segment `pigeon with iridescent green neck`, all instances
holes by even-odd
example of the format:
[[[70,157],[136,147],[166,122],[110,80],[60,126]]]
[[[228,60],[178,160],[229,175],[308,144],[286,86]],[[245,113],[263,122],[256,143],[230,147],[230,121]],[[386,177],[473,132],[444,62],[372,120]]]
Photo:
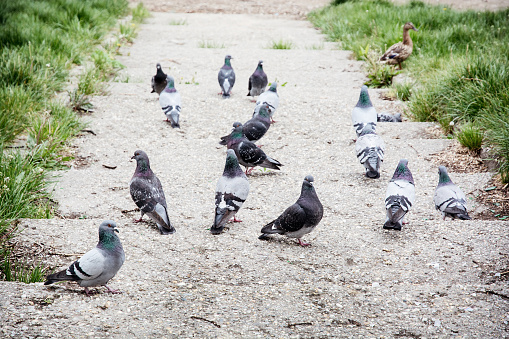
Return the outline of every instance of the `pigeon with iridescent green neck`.
[[[179,119],[182,104],[180,95],[174,86],[174,78],[170,76],[167,76],[167,85],[165,89],[161,93],[159,98],[159,102],[163,111],[166,116],[166,120],[170,122],[172,128],[180,128]]]
[[[274,124],[273,116],[275,111],[278,107],[279,103],[279,96],[277,92],[277,82],[272,82],[268,90],[267,90],[261,94],[256,102],[256,107],[253,115],[255,115],[259,109],[261,105],[266,104],[269,106],[270,119]]]
[[[377,113],[371,102],[368,91],[368,87],[366,85],[362,85],[361,91],[359,99],[351,114],[353,126],[358,137],[364,125],[362,124],[372,124],[376,129],[377,117]]]
[[[61,281],[76,281],[80,286],[85,288],[85,293],[90,297],[89,287],[103,286],[107,288],[109,293],[123,293],[112,289],[106,285],[117,273],[125,261],[125,254],[119,238],[114,232],[118,232],[116,222],[109,220],[104,220],[99,227],[99,241],[96,247],[86,253],[79,259],[73,263],[65,270],[47,276],[44,285],[48,285]]]
[[[224,228],[225,225],[232,217],[234,222],[241,222],[234,217],[243,204],[247,197],[249,192],[249,183],[246,176],[240,167],[237,157],[233,149],[228,149],[224,171],[216,186],[216,190],[215,203],[216,205],[214,223],[210,230],[212,234],[220,234]]]
[[[246,167],[246,174],[249,174],[255,166],[279,170],[282,165],[279,161],[271,158],[265,154],[263,150],[258,147],[252,142],[247,139],[242,130],[243,126],[241,125],[234,128],[227,141],[227,147],[234,150],[240,164]],[[251,170],[247,169],[251,167]]]
[[[263,137],[268,130],[271,124],[270,119],[269,108],[266,104],[264,105],[260,105],[260,110],[249,120],[246,123],[242,124],[239,122],[234,122],[232,133],[236,127],[240,126],[242,127],[242,131],[245,136],[249,141],[256,142]],[[220,145],[227,145],[228,140],[231,134],[226,136],[221,137]]]
[[[152,87],[152,91],[151,93],[157,92],[159,94],[164,90],[167,84],[167,76],[163,71],[161,66],[158,62],[156,66],[157,72],[156,70],[156,75],[152,77],[151,83]]]
[[[385,205],[387,214],[386,220],[383,227],[385,229],[390,229],[401,230],[403,224],[407,224],[405,217],[407,213],[415,202],[415,187],[413,177],[408,167],[408,160],[404,159],[401,159],[391,180],[389,183],[386,193]]]
[[[144,151],[136,150],[132,159],[137,161],[135,172],[130,182],[130,193],[133,200],[140,209],[142,217],[134,222],[141,222],[142,218],[146,214],[156,223],[161,234],[165,235],[175,233],[175,229],[172,225],[168,217],[167,206],[163,189],[160,181],[151,169],[149,160],[147,155]]]
[[[248,84],[248,92],[247,96],[258,96],[263,93],[268,83],[268,79],[263,69],[263,62],[264,61],[260,60],[256,69],[250,77]]]
[[[276,219],[264,226],[261,230],[262,235],[258,237],[261,240],[267,240],[269,234],[281,234],[291,238],[296,238],[301,246],[309,246],[310,244],[302,241],[301,237],[311,232],[316,227],[323,217],[323,207],[316,193],[314,186],[314,178],[310,175],[305,177],[302,185],[301,194],[297,202],[289,207]]]
[[[224,64],[221,68],[218,74],[218,81],[221,88],[223,98],[230,98],[230,93],[235,83],[235,73],[231,65],[231,61],[232,57],[230,55],[226,55]]]
[[[439,166],[439,182],[436,188],[434,196],[435,208],[441,212],[444,220],[447,217],[454,219],[458,218],[462,220],[469,220],[472,218],[468,215],[467,208],[467,201],[465,195],[460,188],[453,183],[449,176],[445,167],[443,166]]]

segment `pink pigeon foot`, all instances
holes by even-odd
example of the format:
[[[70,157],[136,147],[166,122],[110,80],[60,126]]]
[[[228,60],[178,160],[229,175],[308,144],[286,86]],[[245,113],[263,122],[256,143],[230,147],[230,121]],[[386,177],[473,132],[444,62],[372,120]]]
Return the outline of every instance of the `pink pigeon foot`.
[[[304,247],[308,246],[312,246],[310,245],[312,244],[308,243],[303,242],[299,237],[298,241],[300,245]]]
[[[248,170],[246,167],[246,172],[245,173],[246,175],[250,175],[252,171],[254,168],[255,167],[252,167]]]
[[[142,221],[142,217],[138,218],[140,219],[134,219],[133,222],[138,223]]]
[[[233,217],[233,222],[242,222],[242,220],[236,218],[236,216]]]
[[[122,291],[118,290],[111,289],[111,288],[106,285],[103,286],[106,287],[109,293],[116,294],[122,294]]]

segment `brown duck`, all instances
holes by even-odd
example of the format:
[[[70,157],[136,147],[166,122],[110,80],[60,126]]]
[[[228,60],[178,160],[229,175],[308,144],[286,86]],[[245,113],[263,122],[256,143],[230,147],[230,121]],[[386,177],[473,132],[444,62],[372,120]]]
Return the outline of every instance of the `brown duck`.
[[[383,55],[380,59],[380,61],[387,64],[394,65],[399,64],[399,69],[403,69],[401,63],[407,59],[411,54],[413,50],[413,43],[411,39],[409,34],[409,30],[412,29],[415,31],[419,31],[415,27],[412,22],[406,22],[403,28],[403,41],[395,44],[390,47]]]

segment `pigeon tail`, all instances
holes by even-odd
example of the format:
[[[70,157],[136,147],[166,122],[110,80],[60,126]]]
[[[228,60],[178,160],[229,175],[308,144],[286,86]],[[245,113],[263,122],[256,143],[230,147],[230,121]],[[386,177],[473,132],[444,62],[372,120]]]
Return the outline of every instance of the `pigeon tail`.
[[[174,111],[170,113],[170,119],[171,127],[174,128],[180,128],[179,119],[179,115],[178,111]]]
[[[57,273],[51,274],[47,276],[44,285],[48,285],[61,281],[73,281],[77,280],[76,278],[72,276],[67,274],[67,269],[61,271]]]
[[[223,93],[222,96],[223,99],[226,99],[230,98],[230,94],[227,94]]]
[[[398,205],[392,205],[394,206],[390,206],[387,210],[387,219],[385,223],[384,224],[383,228],[388,229],[392,229],[401,230],[402,224],[402,220],[406,213],[406,211]]]
[[[262,236],[266,234],[283,234],[286,232],[278,226],[280,225],[275,223],[276,220],[275,220],[266,225],[261,229]]]
[[[231,210],[227,208],[216,208],[216,213],[215,217],[214,224],[210,229],[212,234],[220,234],[224,228],[224,226],[228,221],[231,218],[235,216],[236,212],[237,211]]]
[[[388,220],[384,223],[383,228],[385,229],[389,229],[400,230],[402,229],[402,225],[401,220],[394,222],[390,221],[392,220]]]
[[[280,170],[280,166],[283,166],[280,162],[267,156],[267,158],[261,163],[257,165],[263,167],[265,168],[268,168],[278,170]]]
[[[379,169],[380,167],[380,160],[376,154],[372,154],[374,155],[370,155],[370,156],[365,163],[366,171],[366,176],[370,178],[376,179],[380,177]],[[370,153],[375,152],[377,152],[376,151],[372,149]]]

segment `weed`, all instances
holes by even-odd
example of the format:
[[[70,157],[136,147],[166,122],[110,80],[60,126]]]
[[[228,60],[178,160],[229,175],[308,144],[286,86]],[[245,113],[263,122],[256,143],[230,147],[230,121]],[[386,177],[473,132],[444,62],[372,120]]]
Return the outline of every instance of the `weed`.
[[[150,13],[149,12],[144,6],[142,2],[139,2],[138,5],[131,10],[132,18],[132,22],[138,24],[143,23],[146,18],[150,17]]]
[[[213,41],[205,40],[200,40],[198,43],[198,47],[201,48],[216,48],[221,49],[225,48],[225,47],[224,43],[218,43]]]
[[[403,82],[405,83],[399,83],[393,86],[397,98],[402,101],[409,101],[411,97],[412,93],[412,89],[413,85],[412,84],[408,82]]]
[[[478,127],[474,123],[469,122],[462,125],[456,133],[456,137],[460,144],[474,152],[479,153],[481,149],[484,136],[484,132]]]
[[[292,41],[280,39],[281,40],[276,41],[274,40],[269,44],[269,48],[274,49],[278,49],[285,50],[292,49],[294,45]]]
[[[135,40],[134,39],[137,35],[137,26],[133,23],[124,23],[126,24],[121,23],[118,27],[119,31],[119,40],[124,41],[131,43]]]
[[[174,19],[170,21],[169,25],[188,25],[188,23],[186,19]]]

